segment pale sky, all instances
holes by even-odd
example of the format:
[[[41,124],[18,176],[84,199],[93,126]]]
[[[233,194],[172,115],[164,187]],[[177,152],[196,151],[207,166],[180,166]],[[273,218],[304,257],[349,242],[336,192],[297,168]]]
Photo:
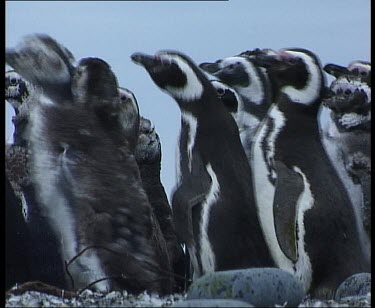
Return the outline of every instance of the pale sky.
[[[161,140],[162,146],[162,181],[169,197],[175,184],[175,150],[180,127],[180,112],[174,100],[156,87],[145,70],[131,61],[130,56],[135,51],[151,53],[164,49],[174,49],[189,55],[197,64],[237,54],[243,51],[256,48],[267,48],[278,49],[288,47],[301,47],[309,49],[319,56],[322,64],[331,63],[346,65],[355,60],[370,61],[370,0],[316,0],[312,1],[290,0],[230,0],[228,1],[112,1],[6,1],[6,47],[14,47],[23,36],[32,33],[45,33],[50,35],[69,49],[77,60],[91,56],[102,58],[110,64],[118,79],[119,85],[127,88],[134,92],[139,104],[141,114],[153,122]],[[12,130],[11,118],[13,111],[10,105],[6,103],[6,141],[11,142]]]

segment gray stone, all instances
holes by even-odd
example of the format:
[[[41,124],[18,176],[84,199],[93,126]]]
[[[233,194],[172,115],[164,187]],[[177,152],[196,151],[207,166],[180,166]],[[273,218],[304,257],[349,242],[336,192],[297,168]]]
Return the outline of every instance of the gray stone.
[[[198,299],[194,300],[187,300],[176,303],[170,307],[255,307],[243,301],[238,300],[222,299]]]
[[[251,268],[247,269],[214,272],[205,275],[194,281],[190,287],[187,295],[187,299],[233,299],[245,301],[255,306],[273,306],[278,305],[297,306],[301,303],[305,295],[302,284],[289,272],[276,268]]]
[[[371,292],[371,274],[369,273],[360,273],[352,275],[348,278],[338,287],[336,291],[335,298],[337,300],[347,297],[353,297],[364,296]]]

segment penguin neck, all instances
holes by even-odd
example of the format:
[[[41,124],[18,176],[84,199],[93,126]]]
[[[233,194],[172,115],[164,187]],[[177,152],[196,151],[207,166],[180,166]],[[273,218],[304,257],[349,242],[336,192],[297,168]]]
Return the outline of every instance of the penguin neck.
[[[158,185],[161,183],[160,180],[160,174],[161,166],[160,161],[155,161],[149,162],[145,161],[141,163],[138,163],[138,165],[142,180],[142,182],[148,182],[145,184],[150,185]]]
[[[277,104],[277,109],[284,114],[286,121],[291,132],[295,136],[301,135],[304,136],[310,134],[314,135],[318,133],[319,135],[318,114],[320,105],[318,100],[310,105],[305,105],[297,103],[290,101],[289,96],[282,94],[279,98]]]
[[[243,107],[244,111],[252,115],[258,119],[260,121],[264,118],[267,113],[269,108],[271,105],[271,100],[264,97],[261,103],[259,104],[254,103],[253,101],[246,96],[244,96],[240,95],[243,102]]]
[[[265,117],[272,102],[272,91],[270,83],[266,75],[261,71],[259,71],[257,76],[252,78],[252,82],[246,87],[242,87],[238,86],[234,88],[240,96],[243,102],[243,106],[244,110],[254,116],[260,121]]]
[[[193,99],[188,101],[179,99],[174,97],[178,104],[181,112],[182,116],[189,115],[198,118],[202,115],[206,114],[214,110],[218,103],[217,100],[218,100],[217,96],[216,91],[209,82],[208,88],[203,91],[201,97]]]

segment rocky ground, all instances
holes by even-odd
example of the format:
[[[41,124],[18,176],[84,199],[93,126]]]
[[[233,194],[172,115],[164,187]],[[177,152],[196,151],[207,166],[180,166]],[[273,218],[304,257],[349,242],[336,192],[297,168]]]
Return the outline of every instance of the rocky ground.
[[[33,291],[28,291],[19,295],[9,295],[6,300],[5,307],[165,307],[178,306],[183,307],[182,303],[186,298],[186,294],[176,294],[163,297],[153,294],[143,293],[137,296],[133,296],[125,291],[119,292],[112,292],[106,295],[92,292],[88,290],[76,298],[66,298]],[[298,307],[371,307],[371,295],[370,292],[367,296],[347,298],[337,302],[333,300],[323,301],[306,298]],[[274,307],[282,307],[279,304]],[[204,308],[204,299],[202,305]],[[216,307],[214,303],[212,307]]]
[[[97,293],[87,289],[79,293],[67,291],[39,282],[29,282],[15,286],[6,293],[6,307],[170,307],[282,307],[286,306],[297,307],[371,307],[371,273],[358,273],[347,278],[337,289],[335,293],[335,300],[317,300],[306,296],[302,284],[295,276],[288,272],[277,268],[250,268],[246,269],[213,272],[202,276],[194,281],[189,287],[187,293],[170,295],[162,297],[156,294],[142,293],[138,295],[129,294],[125,291],[115,291],[105,294]]]

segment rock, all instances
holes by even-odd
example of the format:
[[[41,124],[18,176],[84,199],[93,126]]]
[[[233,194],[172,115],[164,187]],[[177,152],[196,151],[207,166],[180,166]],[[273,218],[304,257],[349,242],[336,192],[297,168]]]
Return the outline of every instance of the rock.
[[[339,300],[346,297],[352,297],[365,296],[371,292],[371,273],[359,273],[353,275],[348,278],[337,288],[335,296],[335,300]]]
[[[178,302],[171,306],[174,307],[255,307],[243,301],[238,300],[222,299],[197,299],[195,300],[189,300]]]
[[[275,268],[252,268],[247,269],[224,271],[215,272],[204,275],[192,283],[189,289],[187,297],[188,300],[197,299],[228,299],[241,300],[256,306],[272,306],[279,305],[298,306],[305,296],[302,284],[289,272]]]

